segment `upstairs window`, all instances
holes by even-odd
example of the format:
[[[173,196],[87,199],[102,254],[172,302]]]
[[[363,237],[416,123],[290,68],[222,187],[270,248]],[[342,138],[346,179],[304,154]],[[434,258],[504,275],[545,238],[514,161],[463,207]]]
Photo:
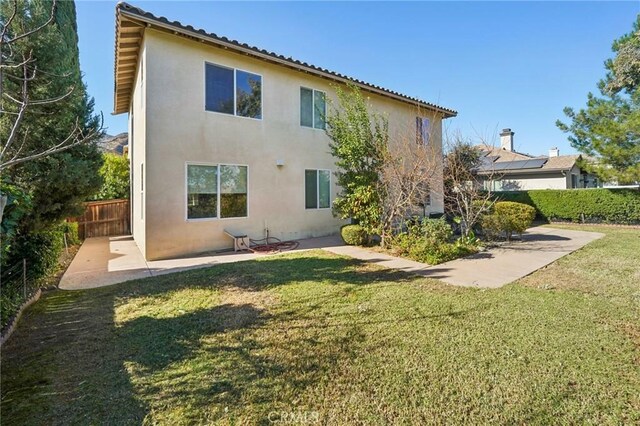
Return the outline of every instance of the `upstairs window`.
[[[262,76],[240,70],[207,63],[205,67],[205,109],[209,111],[257,119],[262,119]]]
[[[430,125],[430,121],[428,118],[420,117],[416,117],[416,140],[417,144],[422,145],[426,145],[429,143],[431,130]]]
[[[325,96],[325,92],[302,87],[300,89],[300,122],[301,126],[319,129],[325,129],[326,103]]]
[[[305,209],[324,209],[330,207],[330,170],[305,170]]]

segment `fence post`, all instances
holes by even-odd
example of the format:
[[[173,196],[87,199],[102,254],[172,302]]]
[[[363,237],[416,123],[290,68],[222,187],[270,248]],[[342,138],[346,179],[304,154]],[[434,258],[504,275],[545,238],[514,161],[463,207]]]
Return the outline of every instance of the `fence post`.
[[[23,258],[23,293],[25,301],[27,297],[27,292],[26,273],[26,258]]]

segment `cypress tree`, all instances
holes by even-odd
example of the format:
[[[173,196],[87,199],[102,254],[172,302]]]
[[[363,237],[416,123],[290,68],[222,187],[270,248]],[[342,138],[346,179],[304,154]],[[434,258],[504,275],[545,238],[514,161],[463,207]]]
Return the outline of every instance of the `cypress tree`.
[[[31,55],[30,71],[35,71],[35,78],[27,85],[30,101],[40,101],[64,97],[56,102],[29,105],[19,129],[17,142],[11,149],[17,150],[24,141],[21,156],[41,152],[58,144],[70,135],[77,126],[79,135],[96,134],[91,140],[61,152],[25,162],[3,170],[2,180],[8,180],[27,191],[31,198],[32,209],[24,219],[21,227],[24,233],[48,229],[69,215],[77,214],[81,208],[81,203],[100,188],[101,179],[98,173],[102,160],[95,142],[100,135],[100,120],[93,112],[93,100],[87,95],[80,71],[75,3],[71,1],[57,1],[55,5],[54,19],[51,24],[13,44],[10,52],[3,51],[3,60],[19,61],[22,57]],[[37,27],[49,19],[53,4],[52,0],[20,0],[16,2],[3,2],[1,9],[3,23],[16,7],[17,13],[8,29],[14,34],[20,34]],[[3,73],[3,89],[6,94],[19,98],[21,68],[4,68]],[[4,114],[0,119],[0,140],[5,141],[13,119],[12,114]],[[18,109],[15,105],[3,98],[3,110]]]

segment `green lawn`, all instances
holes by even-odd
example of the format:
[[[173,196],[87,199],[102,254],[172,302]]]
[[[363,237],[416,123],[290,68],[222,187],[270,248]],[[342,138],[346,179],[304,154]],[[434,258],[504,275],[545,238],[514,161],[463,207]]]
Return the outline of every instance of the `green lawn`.
[[[606,233],[606,237],[516,283],[497,290],[463,289],[386,270],[321,251],[292,254],[141,280],[90,291],[48,293],[25,314],[16,333],[2,349],[2,424],[204,424],[269,424],[271,420],[304,420],[321,424],[634,424],[640,421],[640,230],[582,227]]]

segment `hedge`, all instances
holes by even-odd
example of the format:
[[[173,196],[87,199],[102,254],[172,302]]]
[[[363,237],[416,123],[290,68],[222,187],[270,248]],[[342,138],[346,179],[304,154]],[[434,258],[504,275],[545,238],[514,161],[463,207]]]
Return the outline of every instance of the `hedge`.
[[[640,190],[629,188],[595,188],[593,189],[556,190],[534,190],[510,192],[504,192],[497,195],[499,200],[520,202],[534,207],[539,218],[546,220],[598,223],[640,224]]]
[[[14,235],[5,245],[6,250],[2,253],[0,265],[3,272],[2,277],[2,290],[0,294],[0,328],[4,328],[9,320],[26,300],[23,287],[23,260],[26,260],[27,274],[27,299],[37,290],[46,278],[50,277],[58,271],[60,256],[64,248],[65,234],[68,245],[77,245],[82,243],[78,236],[78,223],[63,222],[57,225],[53,225],[50,230],[44,230],[25,234],[21,233]]]

